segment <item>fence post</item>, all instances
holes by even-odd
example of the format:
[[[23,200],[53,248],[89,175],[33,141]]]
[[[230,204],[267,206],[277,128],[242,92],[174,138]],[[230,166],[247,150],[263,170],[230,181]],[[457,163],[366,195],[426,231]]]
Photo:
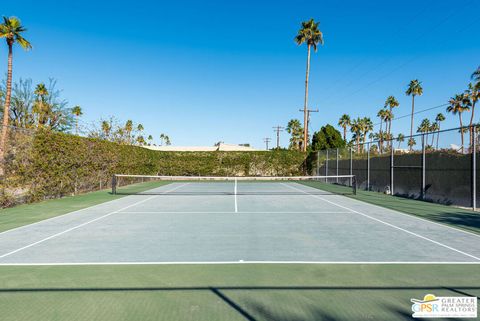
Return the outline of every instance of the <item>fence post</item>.
[[[350,147],[350,175],[353,175],[353,149],[354,148]],[[350,180],[350,184],[353,184],[353,181],[351,177]]]
[[[422,172],[422,184],[421,188],[422,200],[425,200],[426,196],[426,178],[425,174],[426,166],[426,153],[425,138],[425,134],[422,134],[422,164],[421,168]]]
[[[318,151],[317,154],[317,164],[316,175],[319,176],[320,174],[320,151]]]
[[[338,169],[339,165],[339,150],[337,147],[336,152],[336,173],[337,177],[336,179],[336,183],[338,183],[339,167]]]
[[[328,151],[330,150],[326,149],[326,161],[325,172],[325,176],[328,176],[328,159],[329,155]],[[325,181],[327,181],[327,178],[325,178]]]
[[[393,141],[391,141],[391,147],[390,166],[390,195],[394,195],[394,152]]]
[[[476,127],[474,127],[469,129],[472,131],[473,140],[472,143],[472,208],[474,212],[476,209]]]
[[[367,145],[367,191],[370,191],[370,142],[368,142]]]

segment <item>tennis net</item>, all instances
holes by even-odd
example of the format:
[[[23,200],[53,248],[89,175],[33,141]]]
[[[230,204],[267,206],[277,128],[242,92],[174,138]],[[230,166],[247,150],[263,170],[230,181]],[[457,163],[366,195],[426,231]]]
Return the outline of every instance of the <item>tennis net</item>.
[[[165,194],[172,195],[303,195],[307,194],[330,195],[334,194],[343,195],[351,195],[356,194],[356,179],[354,175],[325,176],[306,176],[264,177],[266,176],[238,177],[200,176],[169,176],[135,175],[115,174],[112,179],[112,194],[116,194],[131,195],[135,194],[146,195],[161,195]]]

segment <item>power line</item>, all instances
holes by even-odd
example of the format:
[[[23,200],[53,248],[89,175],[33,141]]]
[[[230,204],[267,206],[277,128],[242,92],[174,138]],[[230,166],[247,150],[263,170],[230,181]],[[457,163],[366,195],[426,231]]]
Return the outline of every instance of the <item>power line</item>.
[[[266,137],[262,140],[265,142],[266,146],[266,150],[270,150],[269,149],[268,145],[271,140],[271,138]]]
[[[416,60],[423,55],[421,54],[417,54],[409,59],[409,60],[395,67],[386,73],[377,78],[363,86],[360,87],[346,95],[342,95],[343,101],[345,101],[349,98],[357,94],[365,89],[370,87],[376,83],[390,76],[390,75]],[[416,42],[420,40],[442,25],[453,17],[461,13],[458,8],[455,10],[446,17],[431,27],[426,30],[414,39],[413,38],[412,42]],[[381,62],[383,63],[378,64],[376,68],[372,68],[359,77],[356,77],[357,80],[370,73],[374,70],[383,65],[385,61]],[[324,100],[324,103],[327,103],[335,99],[335,93]],[[465,4],[466,7],[472,4],[475,0],[472,0]],[[467,27],[462,29],[463,30],[468,28],[475,23],[470,22]],[[330,91],[334,93],[336,91]]]
[[[283,131],[284,127],[278,125],[273,127],[275,133],[276,131],[277,145],[277,150],[279,147],[279,142],[280,132]]]
[[[314,112],[319,112],[319,110],[317,108],[316,110],[306,109],[306,107],[303,109],[298,110],[306,115],[306,123],[304,123],[304,133],[303,146],[303,150],[305,151],[307,150],[308,138],[308,134],[310,119],[310,114]]]

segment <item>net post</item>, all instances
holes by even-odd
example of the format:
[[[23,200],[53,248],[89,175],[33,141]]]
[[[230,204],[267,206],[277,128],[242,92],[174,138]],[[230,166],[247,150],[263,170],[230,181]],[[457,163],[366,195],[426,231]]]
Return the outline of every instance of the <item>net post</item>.
[[[390,165],[390,195],[394,195],[394,152],[393,139],[391,142],[391,146]]]
[[[472,138],[473,136],[472,146],[471,151],[472,149],[472,210],[476,212],[476,148],[476,125],[469,129],[472,131]]]
[[[422,173],[422,181],[421,192],[422,200],[425,200],[426,196],[426,178],[425,174],[426,156],[425,136],[425,134],[422,134],[422,163],[421,167]]]
[[[319,176],[320,174],[320,151],[317,151],[317,166],[316,175]]]
[[[115,195],[116,193],[117,182],[117,178],[115,174],[113,174],[112,179],[112,194]]]
[[[357,183],[356,176],[352,176],[351,178],[353,191],[353,195],[357,195]]]

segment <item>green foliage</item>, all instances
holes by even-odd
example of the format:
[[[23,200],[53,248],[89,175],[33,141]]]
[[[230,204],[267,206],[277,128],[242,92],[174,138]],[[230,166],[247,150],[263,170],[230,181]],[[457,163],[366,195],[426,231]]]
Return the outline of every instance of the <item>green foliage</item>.
[[[25,133],[18,130],[12,130],[7,155],[6,180],[0,184],[3,196],[2,206],[10,206],[16,203],[31,202],[81,193],[108,187],[113,173],[158,175],[214,175],[221,176],[300,175],[304,173],[305,153],[284,150],[251,152],[174,152],[156,151],[136,146],[115,143],[96,138],[87,138],[41,129],[37,131]]]
[[[332,126],[328,124],[322,127],[319,131],[314,133],[312,139],[312,148],[314,151],[332,148],[338,148],[345,147],[346,144],[342,137],[341,133]]]

